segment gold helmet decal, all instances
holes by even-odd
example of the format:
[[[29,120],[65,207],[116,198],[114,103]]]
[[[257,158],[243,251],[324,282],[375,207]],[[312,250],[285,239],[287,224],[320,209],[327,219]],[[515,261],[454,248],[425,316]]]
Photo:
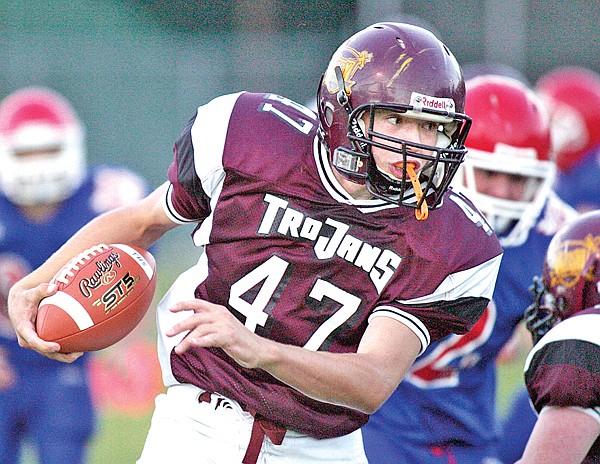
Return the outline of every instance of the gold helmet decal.
[[[582,240],[568,240],[561,242],[556,245],[558,249],[554,255],[552,260],[548,262],[551,272],[550,271],[551,284],[554,286],[563,286],[566,288],[570,288],[577,284],[582,277],[588,280],[593,277],[590,275],[582,275],[587,266],[588,261],[591,257],[600,255],[600,236],[593,236],[589,234]],[[591,267],[588,272],[592,272]]]
[[[396,73],[391,77],[389,83],[388,81],[388,86],[392,85],[398,76],[408,68],[410,64],[414,59],[403,52],[395,61],[398,66]]]
[[[344,47],[338,51],[337,56],[332,59],[331,64],[325,76],[325,81],[328,91],[333,94],[338,92],[339,88],[334,71],[336,67],[340,67],[345,85],[347,94],[350,95],[352,86],[356,83],[352,79],[357,71],[364,68],[366,64],[372,60],[373,54],[367,51],[358,51],[350,47]]]

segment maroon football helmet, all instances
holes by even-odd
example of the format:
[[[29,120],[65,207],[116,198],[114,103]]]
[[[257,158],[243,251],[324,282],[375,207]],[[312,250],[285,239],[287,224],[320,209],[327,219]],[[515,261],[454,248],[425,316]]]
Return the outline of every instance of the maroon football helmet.
[[[543,267],[542,278],[536,277],[532,289],[534,296],[534,303],[525,311],[525,320],[535,342],[556,324],[576,313],[600,304],[600,209],[583,214],[561,228],[552,239],[548,247]]]
[[[600,209],[583,214],[559,230],[552,239],[547,250],[543,268],[542,280],[537,279],[533,285],[534,302],[525,313],[527,324],[535,339],[544,334],[552,325],[578,312],[600,304]]]
[[[600,304],[600,211],[596,210],[582,215],[572,222],[561,229],[553,238],[548,248],[544,265],[543,276],[545,286],[558,301],[563,300],[558,306],[564,318],[582,310]]]
[[[464,142],[470,126],[470,118],[463,113],[465,89],[462,72],[455,58],[445,45],[426,29],[402,23],[377,23],[355,34],[338,48],[322,78],[317,97],[317,108],[321,124],[321,135],[328,149],[331,163],[340,174],[355,182],[365,184],[373,195],[391,202],[419,209],[426,199],[430,209],[438,206],[466,151]],[[438,125],[438,139],[436,146],[418,144],[373,131],[375,110],[391,110],[416,119],[431,121]],[[372,154],[372,147],[379,147],[402,155],[406,166],[406,156],[425,160],[424,167],[416,173],[421,189],[414,188],[405,171],[401,180],[378,170]]]

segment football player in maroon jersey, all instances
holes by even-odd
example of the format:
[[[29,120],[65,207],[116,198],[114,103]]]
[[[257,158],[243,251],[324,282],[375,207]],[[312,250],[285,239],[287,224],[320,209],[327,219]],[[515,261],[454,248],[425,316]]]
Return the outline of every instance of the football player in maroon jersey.
[[[542,279],[536,281],[534,286],[535,300],[525,314],[528,327],[532,333],[535,344],[525,361],[525,380],[532,403],[539,415],[519,464],[552,463],[559,464],[600,462],[600,349],[600,211],[596,210],[582,215],[559,231],[549,245],[544,264]]]
[[[68,259],[97,242],[124,243],[147,247],[176,225],[197,223],[192,239],[203,251],[197,264],[179,277],[158,306],[159,354],[167,393],[158,397],[153,420],[139,463],[189,462],[300,463],[329,462],[366,463],[360,428],[397,387],[408,367],[431,342],[452,333],[466,333],[480,317],[492,295],[502,253],[496,235],[469,200],[447,188],[463,159],[470,119],[463,113],[465,90],[461,69],[448,48],[426,29],[399,23],[379,23],[356,33],[336,50],[318,88],[318,114],[280,95],[243,92],[221,96],[200,107],[176,142],[167,182],[135,206],[112,212],[82,228],[57,254],[11,289],[10,314],[22,345],[68,363],[79,354],[59,355],[57,344],[40,340],[33,328],[37,302],[56,290],[45,284]]]

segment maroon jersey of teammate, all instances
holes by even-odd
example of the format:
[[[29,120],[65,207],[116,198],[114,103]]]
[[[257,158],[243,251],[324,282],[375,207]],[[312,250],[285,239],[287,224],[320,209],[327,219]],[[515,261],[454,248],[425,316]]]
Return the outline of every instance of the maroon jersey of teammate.
[[[380,200],[353,200],[334,177],[328,157],[317,136],[318,122],[311,110],[278,95],[242,92],[217,98],[199,109],[175,145],[175,157],[168,174],[170,184],[164,207],[174,221],[199,223],[193,234],[195,245],[205,247],[198,264],[179,277],[158,308],[160,358],[166,384],[188,383],[235,400],[252,413],[261,415],[279,426],[319,438],[342,436],[362,427],[369,416],[352,409],[318,401],[308,397],[262,370],[242,368],[220,349],[193,348],[178,356],[172,349],[183,337],[165,337],[164,332],[187,315],[168,311],[170,303],[194,296],[227,307],[246,327],[262,337],[305,348],[340,353],[355,352],[371,317],[392,317],[409,327],[420,338],[423,351],[430,342],[452,333],[466,333],[477,320],[490,300],[502,251],[490,227],[467,199],[448,190],[442,207],[431,211],[426,221],[415,221],[415,210]]]
[[[537,342],[528,356],[525,365],[525,381],[533,405],[538,413],[546,406],[581,408],[600,422],[600,373],[597,368],[600,357],[600,308],[591,308],[580,312],[559,323]],[[583,463],[600,462],[600,437],[594,442]]]

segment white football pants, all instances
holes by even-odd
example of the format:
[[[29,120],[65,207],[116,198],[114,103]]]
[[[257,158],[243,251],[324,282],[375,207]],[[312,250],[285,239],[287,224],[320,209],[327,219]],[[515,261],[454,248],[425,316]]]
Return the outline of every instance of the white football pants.
[[[140,458],[136,464],[177,464],[181,463],[200,464],[241,464],[250,440],[253,421],[252,415],[242,409],[237,402],[212,393],[210,402],[199,402],[198,397],[204,391],[190,384],[170,386],[166,393],[158,396],[148,435]],[[288,430],[281,445],[274,445],[268,437],[264,437],[258,458],[257,464],[313,464],[317,463],[338,464],[367,464],[360,430],[341,437],[329,439],[317,439]]]

